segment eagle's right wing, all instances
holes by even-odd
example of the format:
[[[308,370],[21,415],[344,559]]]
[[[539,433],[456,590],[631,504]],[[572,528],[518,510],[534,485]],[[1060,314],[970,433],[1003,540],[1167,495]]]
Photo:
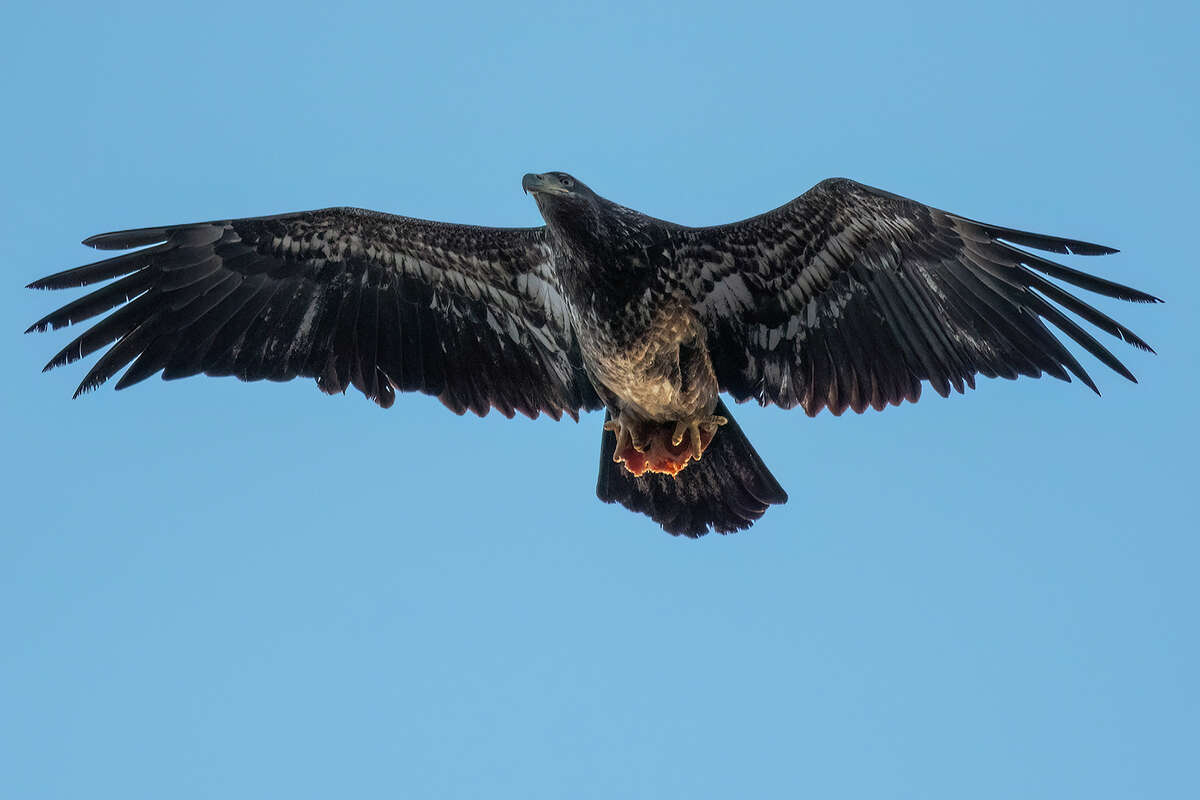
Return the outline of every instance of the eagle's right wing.
[[[1150,349],[1135,333],[1042,275],[1104,295],[1137,302],[1157,302],[1157,298],[1127,286],[1075,270],[1015,246],[1090,256],[1116,252],[1103,246],[982,223],[845,179],[830,179],[777,210],[735,224],[682,230],[677,251],[681,284],[694,288],[693,304],[710,329],[710,349],[719,384],[739,401],[751,398],[786,408],[801,405],[811,416],[828,407],[834,414],[917,400],[926,381],[941,395],[973,386],[975,374],[1006,377],[1051,375],[1068,381],[1070,372],[1094,390],[1094,381],[1046,324],[1052,325],[1125,378],[1134,379],[1127,368],[1064,310],[1139,348]]]
[[[118,308],[66,346],[45,367],[64,365],[111,345],[82,381],[76,394],[95,388],[128,365],[116,388],[121,389],[161,371],[166,380],[200,373],[282,381],[298,376],[314,377],[324,392],[342,392],[351,384],[383,407],[392,404],[395,390],[430,393],[456,412],[546,413],[555,418],[601,405],[582,367],[577,343],[555,276],[542,228],[502,229],[440,223],[349,208],[125,231],[90,237],[84,243],[105,250],[152,246],[34,281],[30,288],[60,289],[116,280],[38,320],[29,331],[63,327]]]

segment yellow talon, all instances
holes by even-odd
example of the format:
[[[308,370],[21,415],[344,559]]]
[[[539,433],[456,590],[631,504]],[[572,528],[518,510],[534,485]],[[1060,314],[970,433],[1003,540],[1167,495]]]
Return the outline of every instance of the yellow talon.
[[[675,426],[671,441],[673,446],[678,446],[681,444],[684,432],[688,430],[688,426],[682,421],[678,421]]]
[[[622,413],[616,420],[611,419],[605,422],[603,427],[605,431],[611,431],[615,433],[617,440],[614,461],[619,463],[622,459],[620,454],[631,448],[638,453],[646,453],[652,445],[652,438],[640,427],[627,421]]]
[[[727,424],[728,420],[724,417],[716,415],[711,416],[678,421],[675,426],[671,439],[672,445],[678,447],[682,442],[685,433],[689,434],[689,442],[692,458],[698,461],[702,458],[704,447],[701,437],[701,430],[710,434],[714,434],[718,427]]]
[[[617,420],[609,420],[604,423],[603,429],[606,431],[611,431],[615,433],[617,441],[613,457],[614,463],[619,463],[623,460],[620,455],[626,448],[629,444],[630,438],[629,429]]]
[[[643,422],[622,414],[604,423],[604,431],[613,431],[617,439],[613,457],[615,463],[624,463],[628,471],[638,476],[647,471],[675,475],[691,460],[699,461],[720,426],[727,424],[728,420],[723,416],[711,415],[676,421],[672,429],[669,423]],[[686,447],[680,452],[685,435],[689,438]]]

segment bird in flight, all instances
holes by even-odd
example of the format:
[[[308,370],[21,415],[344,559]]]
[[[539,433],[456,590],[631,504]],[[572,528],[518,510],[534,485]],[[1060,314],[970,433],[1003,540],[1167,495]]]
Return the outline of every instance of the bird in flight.
[[[423,391],[457,412],[566,416],[605,410],[597,496],[647,515],[671,533],[692,536],[745,529],[787,496],[739,427],[721,397],[837,415],[919,400],[924,382],[942,396],[974,386],[975,376],[1077,378],[1096,392],[1096,384],[1046,323],[1132,382],[1131,372],[1065,311],[1140,349],[1152,350],[1140,337],[1047,277],[1111,298],[1158,303],[1150,294],[1053,262],[1024,248],[1082,256],[1114,253],[1109,247],[982,223],[846,179],[826,179],[784,206],[741,222],[694,228],[657,219],[609,201],[567,173],[525,174],[521,186],[536,202],[546,225],[533,228],[496,228],[434,222],[349,207],[122,231],[91,236],[83,244],[103,250],[137,250],[36,280],[29,288],[64,289],[109,282],[38,320],[28,331],[62,327],[108,313],[49,360],[47,371],[108,348],[85,375],[75,395],[94,389],[123,369],[117,390],[161,372],[165,380],[200,374],[280,381],[306,375],[328,394],[354,387],[385,409],[398,392]]]

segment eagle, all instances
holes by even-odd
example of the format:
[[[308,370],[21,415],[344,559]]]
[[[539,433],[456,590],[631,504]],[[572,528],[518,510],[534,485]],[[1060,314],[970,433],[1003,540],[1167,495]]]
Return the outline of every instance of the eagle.
[[[670,534],[692,537],[743,530],[788,496],[737,424],[721,396],[807,412],[857,413],[918,400],[926,383],[941,396],[975,387],[975,376],[1076,378],[1099,394],[1094,382],[1049,325],[1131,382],[1134,374],[1066,312],[1142,350],[1154,351],[1132,331],[1063,288],[1059,282],[1120,300],[1153,303],[1159,298],[1029,252],[1094,256],[1117,252],[1107,246],[986,224],[847,179],[828,179],[775,210],[736,223],[696,228],[657,219],[607,200],[566,172],[549,172],[522,177],[546,224],[540,227],[500,228],[438,222],[346,207],[95,234],[82,244],[127,253],[35,280],[30,289],[61,289],[105,284],[36,321],[27,332],[61,328],[108,313],[49,360],[46,371],[107,349],[84,376],[75,395],[94,389],[122,370],[118,391],[160,372],[165,380],[200,374],[277,381],[308,376],[326,393],[344,393],[350,385],[385,409],[400,391],[434,395],[453,412],[578,418],[582,411],[605,410],[597,497],[649,516]]]

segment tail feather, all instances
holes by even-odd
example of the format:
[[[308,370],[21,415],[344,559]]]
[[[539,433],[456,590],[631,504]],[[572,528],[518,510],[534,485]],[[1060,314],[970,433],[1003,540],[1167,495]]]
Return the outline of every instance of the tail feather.
[[[613,460],[616,444],[615,434],[603,433],[597,495],[603,502],[618,503],[633,511],[646,514],[671,534],[698,537],[711,531],[729,533],[748,528],[772,505],[786,503],[787,495],[763,462],[724,404],[720,400],[713,413],[728,418],[728,423],[720,428],[700,461],[691,463],[675,477],[650,473],[636,478]]]

